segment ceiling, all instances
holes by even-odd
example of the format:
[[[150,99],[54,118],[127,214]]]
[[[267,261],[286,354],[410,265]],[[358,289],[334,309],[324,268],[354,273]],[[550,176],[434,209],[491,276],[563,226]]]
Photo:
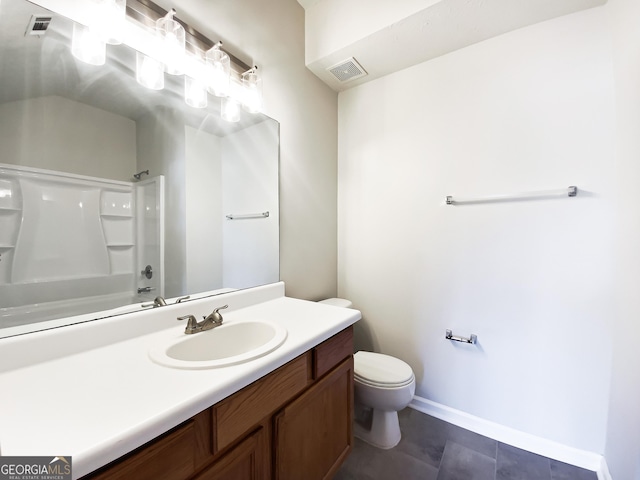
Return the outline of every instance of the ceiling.
[[[456,50],[523,27],[604,4],[607,0],[403,0],[397,3],[380,0],[297,0],[305,9],[305,36],[306,66],[334,90],[341,91],[377,78],[412,66]],[[341,82],[327,70],[353,56],[367,72],[366,76]]]
[[[321,0],[298,0],[298,4],[299,2],[305,9],[320,2]]]

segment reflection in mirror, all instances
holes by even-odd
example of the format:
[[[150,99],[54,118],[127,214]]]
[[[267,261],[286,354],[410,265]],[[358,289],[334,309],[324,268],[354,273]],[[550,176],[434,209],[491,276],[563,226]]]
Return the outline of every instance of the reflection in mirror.
[[[136,52],[126,45],[108,45],[105,66],[86,65],[70,55],[73,21],[23,0],[0,1],[0,224],[0,337],[12,335],[148,308],[159,295],[171,300],[188,295],[194,297],[279,281],[278,187],[279,123],[261,114],[241,112],[237,124],[221,120],[221,99],[209,94],[207,109],[190,108],[184,101],[185,77],[165,75],[165,89],[156,92],[138,85],[135,74]],[[51,17],[47,30],[32,32],[34,21]]]

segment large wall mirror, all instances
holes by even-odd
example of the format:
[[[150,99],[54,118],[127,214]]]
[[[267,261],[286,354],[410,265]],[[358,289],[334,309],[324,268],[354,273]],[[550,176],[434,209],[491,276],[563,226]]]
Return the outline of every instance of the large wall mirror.
[[[185,77],[165,75],[165,88],[155,92],[136,83],[136,51],[125,45],[108,45],[106,65],[96,66],[83,63],[71,55],[72,20],[24,0],[0,0],[0,338],[147,308],[159,296],[167,299],[192,298],[279,281],[278,194],[279,124],[265,115],[241,112],[240,121],[229,123],[220,117],[220,98],[209,95],[207,108],[193,108],[184,102]],[[50,17],[46,30],[37,23]]]

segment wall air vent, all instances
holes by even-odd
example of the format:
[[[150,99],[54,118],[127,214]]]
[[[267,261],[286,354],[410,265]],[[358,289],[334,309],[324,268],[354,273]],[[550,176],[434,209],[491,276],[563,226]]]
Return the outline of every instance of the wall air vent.
[[[357,61],[352,57],[326,69],[333,74],[335,78],[344,83],[367,75],[367,73]]]
[[[32,15],[26,30],[25,35],[26,36],[28,35],[41,36],[45,34],[52,20],[52,16]]]

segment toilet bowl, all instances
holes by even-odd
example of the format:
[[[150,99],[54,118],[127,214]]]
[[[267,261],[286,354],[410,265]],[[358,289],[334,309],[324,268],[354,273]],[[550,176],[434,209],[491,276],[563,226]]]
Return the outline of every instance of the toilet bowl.
[[[415,392],[415,377],[410,366],[400,359],[384,354],[363,351],[359,351],[354,356],[354,383],[355,401],[356,405],[372,408],[370,425],[356,421],[354,425],[354,432],[355,436],[379,448],[388,449],[397,445],[401,438],[401,434],[397,412],[409,405]]]
[[[364,441],[379,448],[388,449],[397,445],[401,438],[401,434],[397,412],[409,405],[415,392],[415,376],[410,366],[400,359],[384,354],[365,351],[358,351],[354,356],[354,385],[356,416],[354,424],[354,435]],[[345,299],[333,298],[319,302],[336,306],[349,308],[352,303]]]

